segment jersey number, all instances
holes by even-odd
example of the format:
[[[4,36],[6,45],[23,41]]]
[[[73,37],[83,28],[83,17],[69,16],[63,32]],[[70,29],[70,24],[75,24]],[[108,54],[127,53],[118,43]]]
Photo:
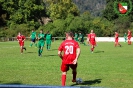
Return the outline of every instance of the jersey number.
[[[66,51],[65,54],[73,54],[73,46],[65,46]]]

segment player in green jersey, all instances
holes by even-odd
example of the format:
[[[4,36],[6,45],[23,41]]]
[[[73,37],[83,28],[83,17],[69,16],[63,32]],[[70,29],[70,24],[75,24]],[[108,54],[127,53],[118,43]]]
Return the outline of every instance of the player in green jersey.
[[[46,38],[47,50],[49,50],[51,46],[52,36],[49,32],[49,30],[46,35]]]
[[[39,39],[38,44],[38,48],[39,48],[38,52],[38,56],[42,56],[43,46],[44,48],[45,40],[44,42],[45,35],[41,29],[40,32],[38,36],[38,41]]]
[[[78,35],[75,31],[74,40],[77,41],[78,41]]]
[[[30,36],[31,40],[31,42],[30,46],[31,48],[34,43],[36,48],[37,47],[36,40],[36,33],[33,29]]]
[[[125,44],[127,41],[127,34],[125,32],[124,36]]]
[[[80,31],[79,34],[78,39],[80,44],[82,44],[86,45],[84,41],[84,36]]]

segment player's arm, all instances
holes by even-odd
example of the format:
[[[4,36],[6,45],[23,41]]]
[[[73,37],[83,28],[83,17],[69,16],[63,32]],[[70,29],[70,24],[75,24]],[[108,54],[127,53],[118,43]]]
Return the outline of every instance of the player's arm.
[[[62,60],[63,58],[62,52],[63,50],[63,43],[59,46],[58,51],[58,55]]]
[[[25,37],[23,40],[24,43],[25,39]]]
[[[78,59],[80,55],[80,48],[77,48],[76,52],[77,50],[75,61],[74,59],[73,64],[76,64]]]
[[[23,42],[24,42],[26,38],[25,37],[24,35],[23,37]]]
[[[88,42],[87,40],[88,44],[90,44],[90,35],[88,34],[87,38]]]
[[[59,49],[58,51],[58,55],[62,60],[63,58],[62,53]]]
[[[42,39],[41,38],[39,34],[38,36],[38,40]]]
[[[31,37],[33,35],[30,35],[30,39]]]
[[[95,42],[98,42],[97,37],[95,34]]]
[[[90,36],[87,36],[87,41],[89,44],[90,40]]]
[[[18,43],[19,41],[18,36],[17,38]]]
[[[51,41],[53,39],[51,34]]]

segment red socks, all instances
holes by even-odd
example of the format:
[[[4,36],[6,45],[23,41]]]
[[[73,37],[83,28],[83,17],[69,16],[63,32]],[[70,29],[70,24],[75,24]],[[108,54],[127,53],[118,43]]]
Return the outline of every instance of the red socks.
[[[65,86],[66,79],[66,75],[62,75],[61,82],[62,80],[62,86]]]
[[[92,50],[90,51],[94,51],[94,47],[90,49]]]
[[[131,45],[131,41],[128,41],[128,45]]]

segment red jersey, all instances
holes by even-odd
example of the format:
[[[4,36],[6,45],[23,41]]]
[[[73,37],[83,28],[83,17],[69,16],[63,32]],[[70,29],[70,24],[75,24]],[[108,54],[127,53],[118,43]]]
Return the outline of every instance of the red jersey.
[[[21,42],[25,39],[25,36],[23,35],[18,35],[17,38],[18,41]]]
[[[94,33],[90,33],[89,36],[90,41],[95,41],[96,34]]]
[[[64,52],[62,60],[62,63],[67,64],[72,64],[76,57],[76,51],[78,47],[79,49],[79,44],[74,40],[66,40],[62,42],[58,49],[59,51],[63,51]]]
[[[131,35],[131,31],[128,31],[128,37],[129,37],[133,36]]]
[[[115,39],[118,40],[119,34],[117,32],[115,35]]]
[[[87,37],[90,38],[90,34],[87,34]]]

